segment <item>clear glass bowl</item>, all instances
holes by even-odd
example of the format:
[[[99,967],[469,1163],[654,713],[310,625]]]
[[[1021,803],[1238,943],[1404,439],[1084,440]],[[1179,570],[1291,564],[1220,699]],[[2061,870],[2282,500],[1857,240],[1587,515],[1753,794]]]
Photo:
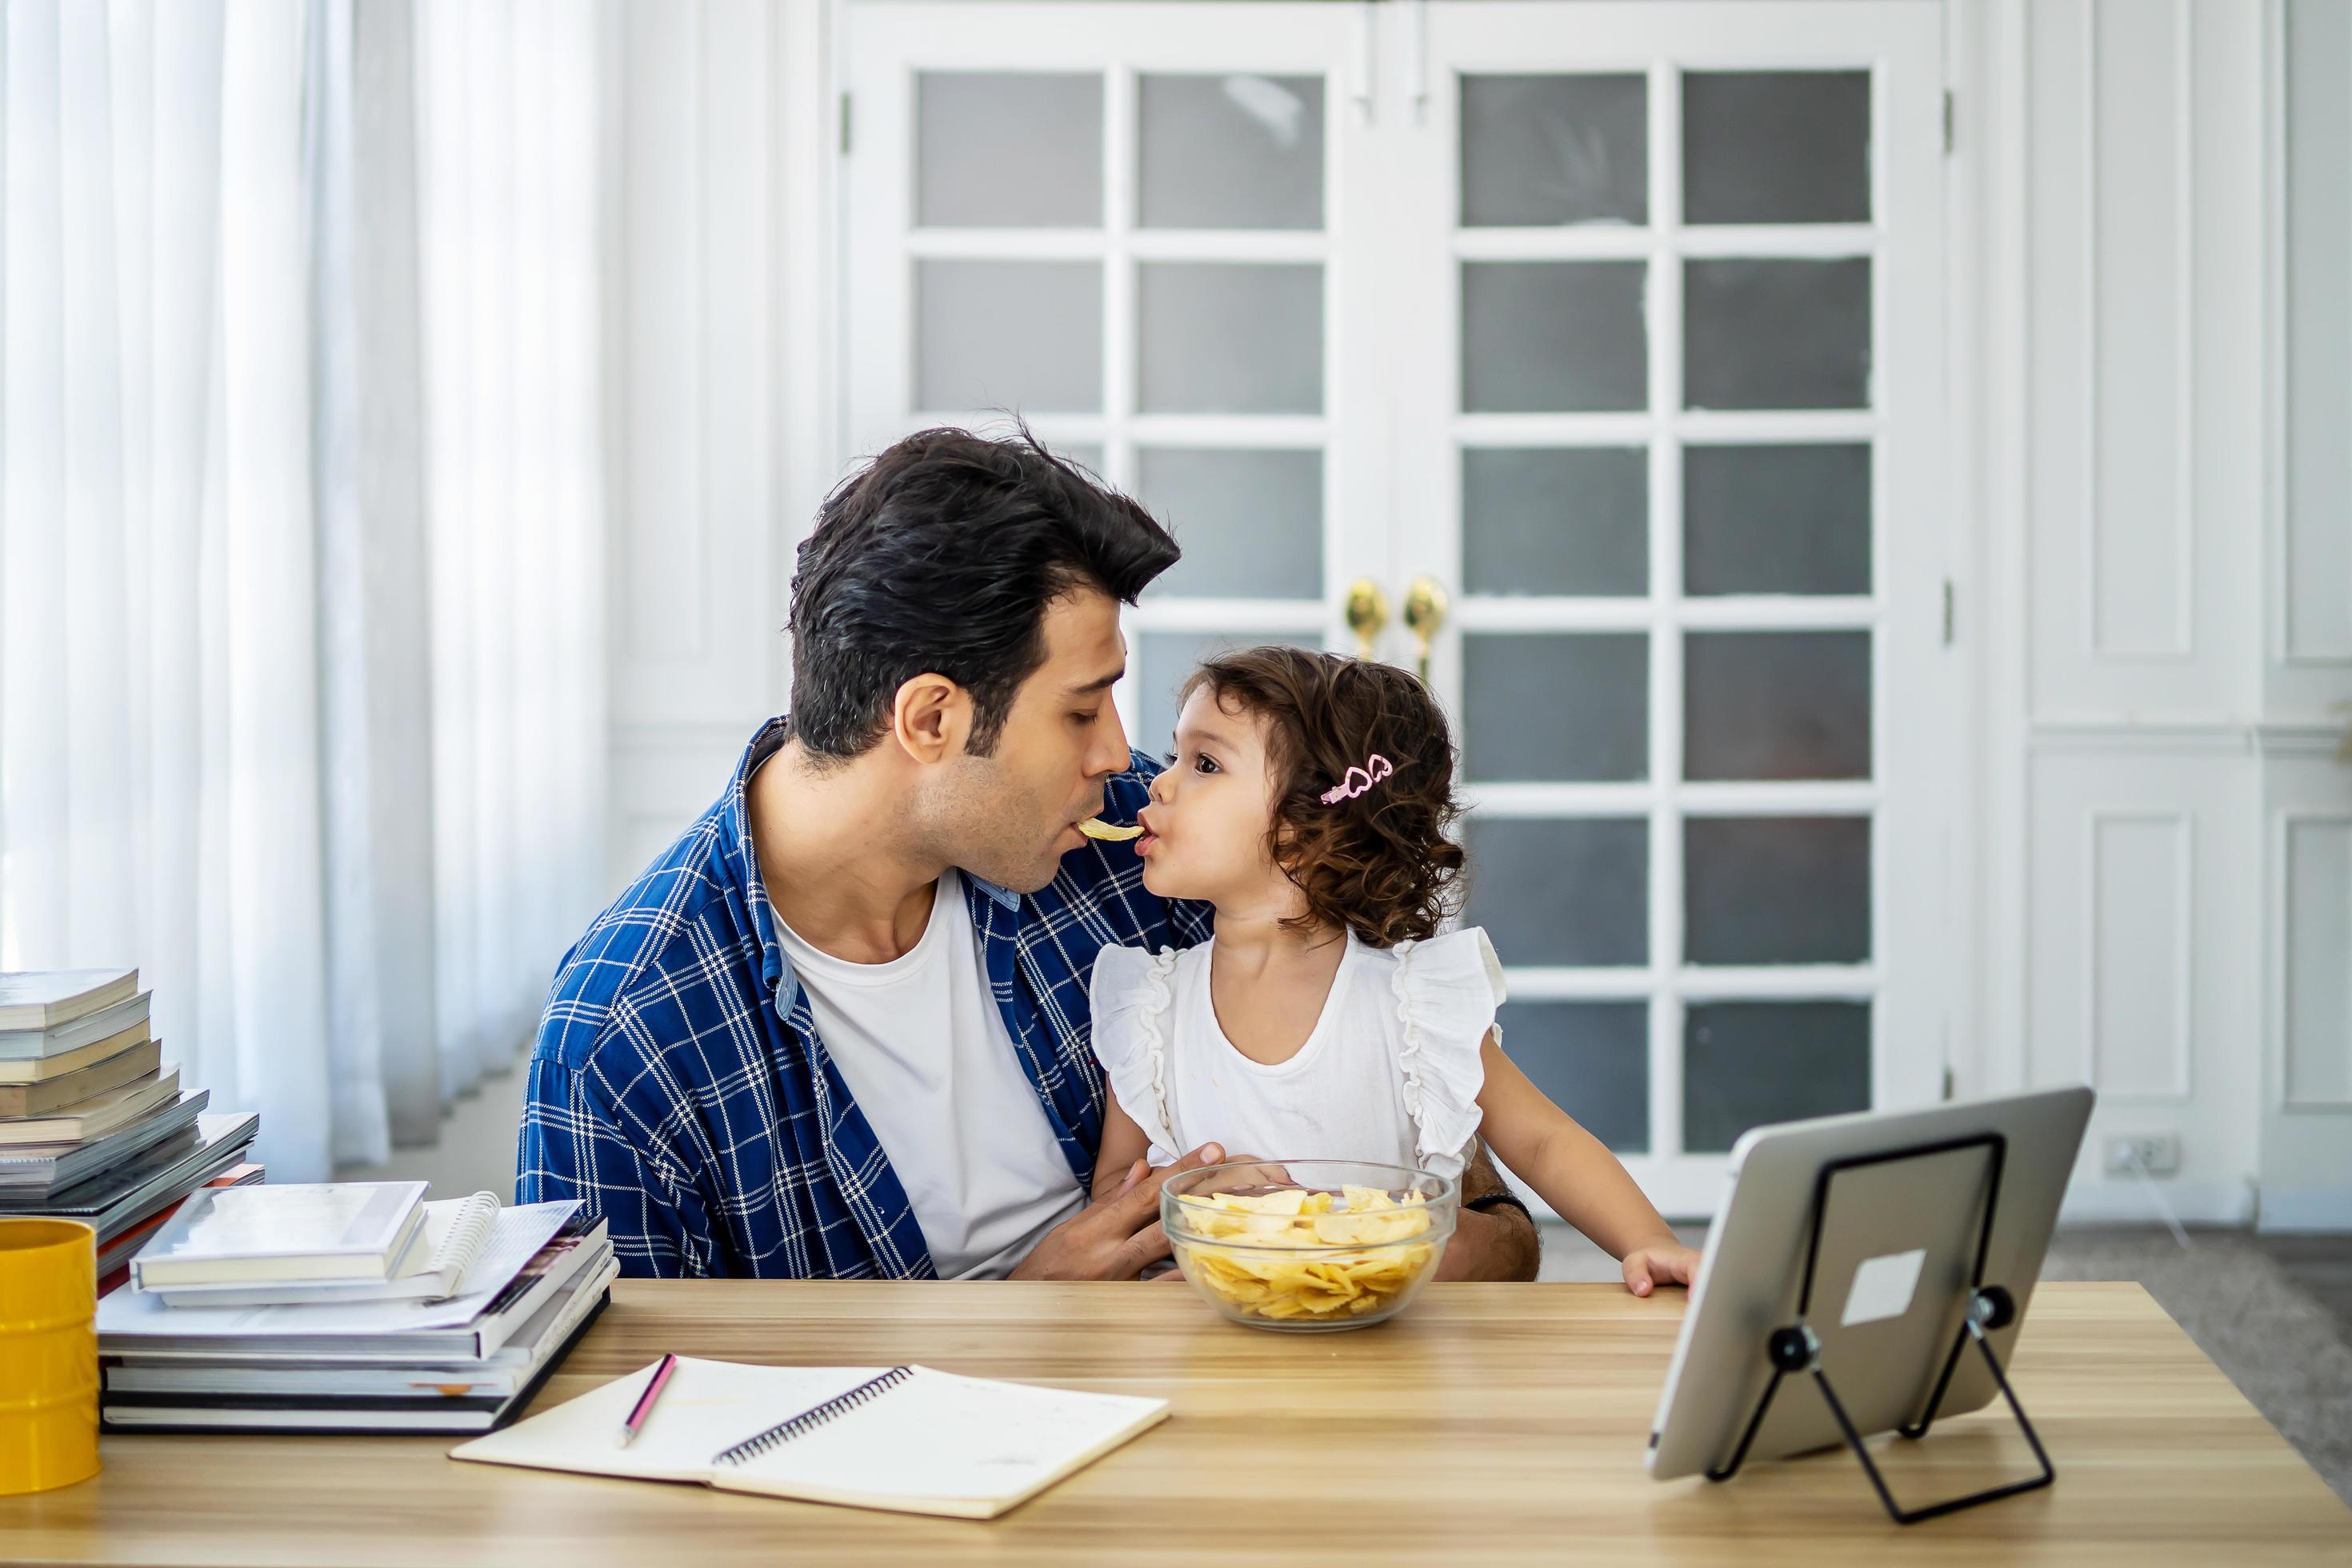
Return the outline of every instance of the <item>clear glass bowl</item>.
[[[1409,1167],[1349,1160],[1231,1161],[1171,1178],[1161,1189],[1161,1219],[1178,1266],[1193,1289],[1228,1319],[1251,1327],[1294,1331],[1328,1331],[1379,1323],[1405,1308],[1434,1272],[1455,1226],[1459,1184],[1452,1178]]]

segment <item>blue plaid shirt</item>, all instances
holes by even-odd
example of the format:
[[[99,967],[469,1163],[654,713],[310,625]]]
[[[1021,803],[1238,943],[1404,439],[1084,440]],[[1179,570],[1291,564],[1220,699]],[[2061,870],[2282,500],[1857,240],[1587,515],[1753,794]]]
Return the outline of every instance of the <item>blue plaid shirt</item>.
[[[786,721],[772,720],[753,737],[725,794],[599,918],[563,959],[532,1049],[518,1155],[518,1202],[576,1197],[604,1219],[625,1275],[932,1279],[936,1272],[908,1199],[887,1155],[817,1036],[806,993],[792,978],[751,841],[744,788],[754,768],[782,743]],[[1142,887],[1139,860],[1126,847],[1088,844],[1066,856],[1049,887],[1024,898],[965,874],[966,894],[994,998],[1072,1173],[1089,1182],[1101,1133],[1105,1084],[1090,1042],[1089,984],[1095,957],[1105,944],[1189,947],[1210,934],[1207,907],[1160,900]],[[1105,817],[1125,824],[1143,806],[1156,765],[1135,753],[1133,770],[1108,780]]]

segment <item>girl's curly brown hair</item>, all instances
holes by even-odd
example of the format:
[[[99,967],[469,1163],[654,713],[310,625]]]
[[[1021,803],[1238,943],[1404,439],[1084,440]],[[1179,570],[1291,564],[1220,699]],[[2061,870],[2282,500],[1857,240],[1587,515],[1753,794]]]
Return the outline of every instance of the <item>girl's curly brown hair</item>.
[[[1222,710],[1265,719],[1276,797],[1267,848],[1274,862],[1305,895],[1308,911],[1285,925],[1344,927],[1375,948],[1431,937],[1456,907],[1465,856],[1449,833],[1463,809],[1453,787],[1456,756],[1444,712],[1420,679],[1395,666],[1288,647],[1266,646],[1211,658],[1186,680],[1178,705],[1203,686]],[[1320,797],[1375,752],[1390,760],[1395,772],[1356,796],[1328,805]]]

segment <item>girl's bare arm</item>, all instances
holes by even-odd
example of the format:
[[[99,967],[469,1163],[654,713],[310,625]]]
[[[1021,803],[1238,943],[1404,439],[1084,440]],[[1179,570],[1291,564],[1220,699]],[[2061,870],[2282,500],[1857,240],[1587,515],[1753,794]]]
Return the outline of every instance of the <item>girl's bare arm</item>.
[[[1612,1152],[1534,1086],[1500,1048],[1498,1036],[1491,1030],[1481,1047],[1486,1082],[1478,1100],[1484,1113],[1480,1133],[1502,1162],[1528,1184],[1562,1217],[1617,1258],[1650,1246],[1680,1246],[1672,1230]]]
[[[1114,1095],[1107,1094],[1103,1131],[1092,1186],[1092,1197],[1096,1202],[1118,1193],[1133,1167],[1148,1156],[1149,1136],[1126,1114]]]

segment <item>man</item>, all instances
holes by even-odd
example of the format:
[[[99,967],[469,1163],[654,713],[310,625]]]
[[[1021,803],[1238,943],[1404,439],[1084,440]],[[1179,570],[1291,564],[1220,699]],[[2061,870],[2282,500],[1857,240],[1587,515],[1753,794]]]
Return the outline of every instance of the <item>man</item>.
[[[1223,1157],[1213,1144],[1165,1171],[1133,1170],[1115,1196],[1087,1202],[1107,1090],[1089,1044],[1088,978],[1102,945],[1188,946],[1209,935],[1207,910],[1150,896],[1131,850],[1086,840],[1074,825],[1097,813],[1131,822],[1156,769],[1129,749],[1109,693],[1125,668],[1118,610],[1177,558],[1176,544],[1137,502],[1104,490],[1031,441],[934,429],[900,441],[834,493],[800,552],[793,590],[793,713],[761,726],[722,796],[593,923],[558,972],[532,1055],[519,1152],[519,1199],[579,1198],[605,1217],[625,1273],[657,1276],[1131,1278],[1170,1252],[1155,1215],[1166,1175]],[[1446,1260],[1451,1274],[1531,1278],[1537,1239],[1482,1156],[1465,1185],[1501,1206],[1465,1213]]]

